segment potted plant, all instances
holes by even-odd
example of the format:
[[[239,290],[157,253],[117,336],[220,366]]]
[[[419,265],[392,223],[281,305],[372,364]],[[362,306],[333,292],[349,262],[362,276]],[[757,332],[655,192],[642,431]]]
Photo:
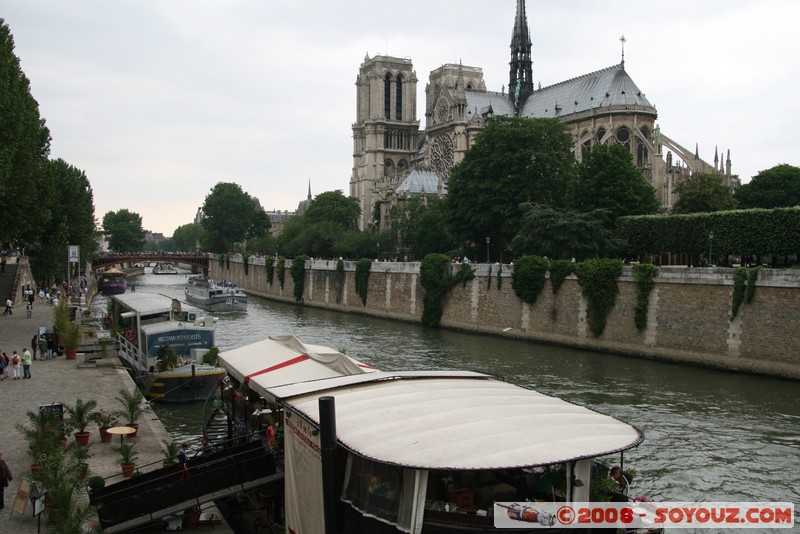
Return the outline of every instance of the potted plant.
[[[164,454],[163,467],[167,467],[172,466],[177,464],[177,456],[180,450],[180,447],[178,443],[174,441],[162,441],[164,448]]]
[[[82,333],[79,325],[73,322],[68,322],[61,333],[61,341],[64,346],[67,359],[76,359],[77,355],[77,349],[80,344],[80,341]]]
[[[91,420],[98,426],[101,439],[101,442],[106,443],[110,442],[114,436],[107,432],[107,429],[117,425],[118,423],[118,414],[114,412],[102,410],[98,410],[91,414]]]
[[[30,425],[17,424],[16,427],[28,444],[29,453],[32,461],[30,467],[32,473],[36,473],[41,460],[55,449],[63,449],[62,442],[64,438],[64,425],[62,421],[54,418],[42,416],[39,412],[29,411],[26,414]]]
[[[85,430],[91,420],[92,413],[98,404],[95,400],[90,400],[85,402],[81,399],[77,399],[75,406],[65,405],[64,407],[68,415],[68,425],[76,431],[74,434],[76,442],[80,445],[85,447],[88,443],[90,433]]]
[[[71,449],[73,457],[79,466],[78,473],[81,479],[85,478],[89,468],[87,461],[90,456],[89,450],[93,443],[83,446],[78,443],[68,445],[68,449]]]
[[[164,344],[159,347],[157,351],[156,370],[159,372],[171,371],[178,366],[178,353],[168,344]]]
[[[122,471],[124,477],[131,477],[135,469],[135,462],[137,458],[137,454],[133,449],[135,444],[131,443],[124,443],[117,449],[120,454],[120,463]]]
[[[125,425],[137,429],[136,433],[130,434],[130,437],[134,437],[137,435],[139,426],[137,422],[138,418],[142,415],[143,411],[142,404],[144,397],[142,393],[139,389],[135,389],[131,392],[124,388],[121,388],[120,395],[114,398],[122,404],[123,408],[118,414],[128,421]]]

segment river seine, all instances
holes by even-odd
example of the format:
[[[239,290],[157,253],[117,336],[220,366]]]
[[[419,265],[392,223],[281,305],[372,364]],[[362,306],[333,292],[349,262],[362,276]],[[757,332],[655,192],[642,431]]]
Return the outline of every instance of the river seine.
[[[303,341],[337,348],[364,362],[384,370],[463,369],[492,374],[507,381],[580,404],[632,424],[645,434],[645,442],[625,455],[625,466],[637,470],[631,494],[642,494],[659,501],[775,501],[800,503],[800,383],[648,360],[426,328],[414,324],[377,319],[251,298],[248,313],[220,314],[215,340],[222,351],[260,340],[269,335],[294,334]],[[202,432],[203,403],[188,405],[154,405],[154,410],[175,439],[196,438]],[[182,299],[186,275],[144,275],[129,279],[137,291],[157,292]],[[476,421],[476,432],[493,432],[493,421]]]

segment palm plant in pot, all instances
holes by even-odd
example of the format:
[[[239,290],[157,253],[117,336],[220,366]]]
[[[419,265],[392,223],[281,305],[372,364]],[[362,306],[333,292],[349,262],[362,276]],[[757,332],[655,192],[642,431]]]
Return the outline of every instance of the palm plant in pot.
[[[178,443],[174,441],[163,441],[164,448],[163,450],[164,454],[163,467],[167,467],[172,466],[177,464],[177,456],[180,450],[180,447]]]
[[[135,462],[137,458],[137,453],[133,450],[135,444],[131,443],[124,443],[117,449],[120,454],[120,463],[123,475],[126,477],[131,477],[135,469]]]
[[[88,443],[90,433],[85,430],[91,420],[92,413],[97,406],[96,400],[90,400],[85,402],[79,398],[74,406],[66,405],[64,407],[68,415],[67,423],[71,428],[75,430],[74,434],[76,442],[80,445],[85,447]]]
[[[138,418],[142,415],[143,411],[142,404],[144,397],[141,391],[135,388],[132,392],[122,387],[119,396],[114,398],[124,407],[119,413],[120,416],[127,420],[126,425],[138,430],[129,437],[134,437],[137,435],[139,426],[137,422]]]
[[[118,414],[115,412],[103,410],[99,410],[92,413],[91,419],[98,427],[101,439],[101,442],[106,443],[111,442],[113,435],[107,432],[108,428],[115,427],[118,423]]]
[[[28,447],[31,458],[31,472],[35,473],[44,457],[49,454],[55,449],[62,449],[65,434],[64,425],[61,420],[44,416],[40,413],[35,411],[28,411],[26,415],[28,419],[29,425],[17,424],[16,427],[28,444]]]

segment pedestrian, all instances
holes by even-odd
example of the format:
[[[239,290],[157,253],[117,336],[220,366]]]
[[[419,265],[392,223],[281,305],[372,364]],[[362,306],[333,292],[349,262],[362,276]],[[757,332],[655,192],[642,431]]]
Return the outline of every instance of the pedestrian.
[[[31,349],[34,361],[35,360],[37,359],[37,353],[39,346],[39,338],[37,334],[34,334],[31,340]],[[44,359],[44,353],[39,353],[40,359]]]
[[[13,313],[12,308],[12,304],[13,304],[10,298],[7,298],[5,304],[5,310],[3,315],[12,315]]]
[[[12,368],[13,380],[19,380],[20,378],[21,360],[15,349],[11,358],[11,364]]]
[[[31,318],[32,316],[32,306],[30,302],[29,301],[26,305],[26,314],[27,318]]]
[[[24,378],[29,379],[31,378],[31,370],[32,358],[30,350],[27,347],[23,348],[22,357],[23,374]]]
[[[39,339],[40,352],[42,359],[47,360],[52,359],[52,352],[49,346],[46,336],[42,334]]]
[[[0,509],[4,509],[4,489],[9,486],[9,482],[13,480],[12,474],[7,464],[4,459],[3,453],[0,451]]]

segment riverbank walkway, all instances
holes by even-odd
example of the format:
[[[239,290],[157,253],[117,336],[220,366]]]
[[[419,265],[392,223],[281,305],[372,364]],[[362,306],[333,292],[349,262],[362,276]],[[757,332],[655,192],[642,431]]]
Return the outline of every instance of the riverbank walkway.
[[[0,450],[11,470],[14,479],[4,491],[4,508],[0,513],[0,532],[36,533],[38,521],[32,514],[32,504],[28,501],[23,514],[12,511],[21,480],[30,476],[30,459],[27,443],[15,425],[28,423],[27,411],[38,412],[40,405],[59,403],[74,405],[78,399],[98,401],[98,409],[116,411],[122,408],[116,398],[122,388],[132,391],[136,386],[115,355],[99,360],[94,368],[82,366],[84,360],[80,354],[77,360],[68,360],[63,356],[44,361],[37,359],[32,362],[30,379],[13,380],[9,371],[9,378],[0,381]],[[26,346],[30,349],[32,338],[40,326],[53,327],[53,308],[37,300],[31,318],[26,317],[25,309],[17,306],[12,315],[0,316],[0,349],[10,356],[15,349],[19,354]],[[143,473],[162,467],[164,441],[170,441],[168,434],[149,406],[138,422],[140,426],[137,438],[124,437],[125,442],[135,443],[138,467]],[[116,437],[109,443],[101,443],[97,425],[91,423],[87,430],[91,431],[89,467],[87,477],[100,476],[106,479],[106,486],[122,480],[118,449],[120,442]],[[215,533],[234,532],[223,523],[210,526],[200,526],[193,530],[200,532],[213,529]],[[42,529],[46,520],[42,516]],[[217,513],[216,509],[206,511]]]

